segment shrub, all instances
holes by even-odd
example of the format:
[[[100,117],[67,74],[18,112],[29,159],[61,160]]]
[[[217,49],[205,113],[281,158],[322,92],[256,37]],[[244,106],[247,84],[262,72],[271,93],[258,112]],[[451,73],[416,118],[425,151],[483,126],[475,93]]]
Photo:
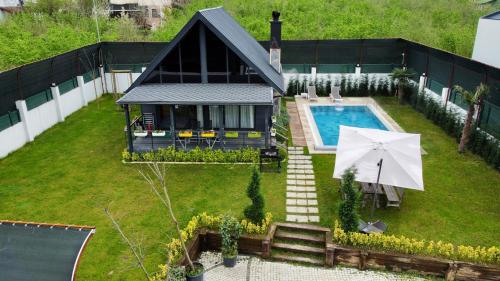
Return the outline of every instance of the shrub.
[[[131,155],[126,149],[122,153],[122,160],[129,162],[146,161],[150,162],[154,161],[167,162],[197,162],[220,163],[258,163],[259,157],[259,153],[258,149],[248,148],[240,148],[242,149],[224,151],[219,149],[202,149],[198,147],[189,151],[177,150],[172,146],[165,148],[160,148],[155,152],[144,152],[140,153],[134,152]]]
[[[252,203],[251,205],[245,208],[244,213],[245,217],[252,222],[256,224],[260,222],[264,219],[264,201],[263,197],[260,192],[260,173],[257,167],[254,165],[251,179],[247,189],[247,196],[251,199]]]
[[[346,232],[336,220],[333,231],[333,242],[343,245],[375,250],[401,253],[406,254],[416,254],[475,262],[491,264],[500,264],[500,248],[495,246],[487,248],[478,246],[479,247],[466,246],[462,245],[456,246],[450,243],[419,240],[403,236],[387,235],[377,233],[365,234],[354,232]]]
[[[222,217],[219,229],[221,236],[221,250],[223,257],[229,258],[233,258],[237,256],[238,250],[238,240],[242,232],[242,228],[240,224],[237,219],[228,215]]]
[[[355,173],[352,169],[348,169],[343,175],[342,178],[341,191],[344,197],[344,199],[339,206],[339,217],[341,222],[342,228],[348,231],[355,231],[358,229],[359,217],[358,211],[359,205],[359,200],[360,196],[358,192],[353,188]]]

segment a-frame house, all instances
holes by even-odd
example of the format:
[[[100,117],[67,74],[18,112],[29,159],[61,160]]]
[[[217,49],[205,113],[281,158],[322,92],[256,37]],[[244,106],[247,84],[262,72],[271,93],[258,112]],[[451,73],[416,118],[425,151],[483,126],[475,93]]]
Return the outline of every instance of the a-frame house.
[[[223,9],[219,7],[198,11],[169,44],[152,61],[148,67],[117,102],[125,108],[128,147],[130,151],[145,151],[173,145],[187,149],[197,146],[222,147],[229,149],[250,146],[262,148],[271,146],[272,115],[278,104],[277,99],[284,91],[284,84],[279,61],[279,47],[281,36],[279,17],[273,14],[274,19],[271,24],[274,33],[272,46],[273,64],[270,64],[270,54]],[[141,117],[130,121],[129,105],[140,105]],[[147,132],[140,133],[141,129]]]

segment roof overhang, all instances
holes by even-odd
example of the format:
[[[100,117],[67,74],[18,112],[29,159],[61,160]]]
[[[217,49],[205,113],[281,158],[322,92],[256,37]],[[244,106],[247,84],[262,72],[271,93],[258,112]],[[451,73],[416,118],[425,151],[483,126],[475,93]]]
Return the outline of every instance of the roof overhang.
[[[181,84],[146,84],[138,86],[132,89],[125,95],[116,102],[119,104],[161,104],[184,105],[273,105],[274,92],[272,87],[262,84],[211,84],[189,83],[183,83]]]

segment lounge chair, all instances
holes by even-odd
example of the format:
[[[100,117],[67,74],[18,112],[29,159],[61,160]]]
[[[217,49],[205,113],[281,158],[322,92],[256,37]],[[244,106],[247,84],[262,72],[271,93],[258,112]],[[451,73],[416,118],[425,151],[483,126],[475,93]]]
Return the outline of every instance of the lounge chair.
[[[381,233],[382,233],[386,232],[388,227],[387,226],[384,222],[381,221],[377,221],[371,224],[374,228],[375,227],[381,231]]]
[[[370,234],[371,233],[384,233],[387,229],[387,225],[381,221],[377,221],[372,223],[367,223],[365,227],[361,229],[359,229],[359,227],[364,226],[360,223],[362,222],[361,220],[358,227],[358,230],[362,233]]]
[[[318,97],[316,93],[316,89],[314,85],[310,86],[308,86],[308,99],[311,101],[317,101]]]
[[[343,100],[341,95],[340,94],[340,87],[331,85],[331,92],[329,96],[332,101],[332,102],[337,103],[341,103]]]

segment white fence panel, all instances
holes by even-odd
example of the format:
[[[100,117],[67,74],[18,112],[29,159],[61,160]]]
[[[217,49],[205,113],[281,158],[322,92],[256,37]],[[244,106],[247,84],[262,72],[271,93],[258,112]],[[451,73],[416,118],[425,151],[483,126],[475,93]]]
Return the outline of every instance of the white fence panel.
[[[82,101],[79,88],[76,88],[62,95],[61,96],[61,103],[62,111],[65,117],[69,116],[69,115],[78,110],[82,107]]]
[[[33,132],[34,136],[36,136],[40,134],[57,123],[58,123],[58,119],[56,105],[54,100],[45,103],[35,108],[28,111],[28,121]]]
[[[10,153],[22,147],[26,142],[26,138],[24,125],[21,121],[13,126],[10,127],[4,130],[0,131],[0,159],[6,156]]]

